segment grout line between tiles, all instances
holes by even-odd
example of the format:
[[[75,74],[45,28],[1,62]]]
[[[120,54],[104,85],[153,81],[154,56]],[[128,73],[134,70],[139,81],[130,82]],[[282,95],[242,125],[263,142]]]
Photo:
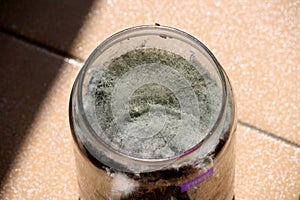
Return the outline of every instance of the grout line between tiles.
[[[9,36],[26,43],[37,47],[50,53],[63,58],[64,59],[68,58],[67,59],[67,62],[76,63],[76,65],[81,65],[84,61],[84,60],[80,58],[75,56],[56,48],[42,43],[38,41],[25,36],[10,30],[0,26],[0,32],[1,32]]]
[[[260,128],[243,121],[239,120],[238,119],[238,123],[241,125],[255,130],[262,134],[263,134],[272,138],[280,141],[297,148],[300,148],[300,144],[298,144],[285,138],[284,138],[273,133]]]
[[[0,32],[1,32],[9,36],[26,43],[37,47],[50,53],[63,58],[64,60],[70,64],[80,67],[84,64],[84,60],[80,58],[65,52],[59,49],[44,44],[40,42],[15,32],[7,29],[0,26]],[[277,135],[271,132],[267,131],[243,121],[239,120],[238,121],[239,124],[244,126],[258,131],[259,132],[272,138],[283,142],[289,145],[293,146],[297,148],[300,148],[300,144],[298,144],[294,142]]]

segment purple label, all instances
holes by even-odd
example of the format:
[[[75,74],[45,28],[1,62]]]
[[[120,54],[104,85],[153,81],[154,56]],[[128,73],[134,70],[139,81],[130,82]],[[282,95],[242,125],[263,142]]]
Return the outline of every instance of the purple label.
[[[196,187],[201,183],[207,180],[212,176],[214,171],[213,168],[211,168],[203,174],[190,181],[186,182],[187,183],[182,184],[181,188],[181,192],[185,192]]]

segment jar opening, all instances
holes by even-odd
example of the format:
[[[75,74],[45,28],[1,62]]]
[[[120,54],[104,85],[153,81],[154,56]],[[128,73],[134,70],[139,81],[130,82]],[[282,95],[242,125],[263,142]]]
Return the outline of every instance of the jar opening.
[[[199,41],[186,33],[172,28],[159,26],[141,26],[127,29],[114,35],[99,45],[87,60],[78,79],[78,107],[87,132],[77,134],[92,155],[99,160],[103,159],[103,153],[109,160],[116,159],[123,165],[143,163],[148,163],[146,170],[172,164],[180,159],[196,152],[199,157],[204,157],[217,145],[220,134],[219,126],[224,118],[224,110],[227,102],[225,80],[222,69],[210,51]]]

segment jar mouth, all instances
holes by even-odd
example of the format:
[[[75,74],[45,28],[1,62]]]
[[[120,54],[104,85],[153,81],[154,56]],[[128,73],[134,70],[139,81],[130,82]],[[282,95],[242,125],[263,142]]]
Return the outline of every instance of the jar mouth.
[[[92,53],[86,61],[81,71],[77,80],[77,94],[78,109],[81,116],[84,127],[87,132],[85,132],[89,144],[85,146],[96,159],[101,160],[101,157],[98,153],[104,149],[107,149],[103,152],[111,152],[105,156],[109,156],[108,160],[117,160],[121,165],[126,166],[130,163],[132,163],[131,169],[127,171],[133,171],[132,169],[140,171],[151,171],[172,165],[182,158],[186,158],[193,154],[198,153],[201,148],[214,134],[220,127],[224,119],[226,104],[227,106],[227,91],[224,73],[222,68],[215,57],[205,45],[194,37],[180,30],[174,28],[163,26],[144,25],[126,29],[113,35],[100,44]],[[127,35],[129,40],[132,37],[137,37],[141,36],[154,35],[166,40],[169,39],[181,40],[202,53],[206,60],[212,67],[220,84],[219,92],[220,98],[219,110],[214,119],[212,126],[207,129],[207,134],[198,142],[189,148],[175,155],[164,158],[150,158],[148,157],[144,158],[127,154],[120,151],[107,144],[99,135],[99,132],[95,130],[96,123],[91,122],[91,118],[95,117],[88,114],[89,110],[85,107],[86,101],[85,97],[86,93],[87,81],[91,79],[90,71],[92,67],[95,67],[95,60],[101,55],[110,50],[112,46],[121,44],[125,40],[124,35]],[[129,51],[124,48],[124,51],[120,50],[120,56]],[[140,46],[140,48],[151,49],[145,44]],[[153,70],[156,66],[151,66]],[[125,81],[130,79],[128,78],[123,80]],[[120,89],[117,92],[124,91]],[[206,155],[198,155],[200,157]],[[124,168],[121,170],[128,170]],[[146,167],[140,167],[142,166],[148,166]],[[96,149],[101,148],[102,150]]]

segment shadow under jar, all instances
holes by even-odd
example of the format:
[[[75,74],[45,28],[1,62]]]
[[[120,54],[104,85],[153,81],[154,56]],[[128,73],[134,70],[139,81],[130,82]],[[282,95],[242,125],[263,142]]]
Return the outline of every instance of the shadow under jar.
[[[70,100],[69,115],[71,129],[74,141],[74,150],[78,182],[80,190],[80,198],[86,200],[99,199],[142,200],[173,200],[177,199],[196,200],[204,200],[233,199],[235,148],[236,113],[232,89],[226,74],[212,53],[199,40],[184,32],[174,28],[159,26],[140,26],[130,28],[115,34],[106,40],[96,48],[87,60],[75,81]]]

